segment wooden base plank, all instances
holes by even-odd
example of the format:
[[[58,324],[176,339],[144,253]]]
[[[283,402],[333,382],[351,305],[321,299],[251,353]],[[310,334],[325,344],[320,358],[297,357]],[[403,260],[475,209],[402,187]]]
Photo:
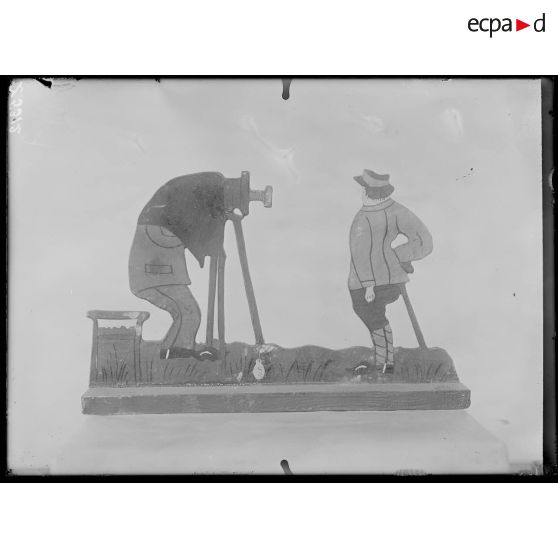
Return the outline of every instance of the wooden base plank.
[[[304,412],[321,411],[366,411],[466,409],[470,404],[470,389],[458,382],[423,384],[328,384],[272,385],[267,384],[230,386],[183,386],[179,387],[157,386],[112,388],[100,387],[90,388],[82,397],[83,414],[105,415],[126,414],[218,413]]]

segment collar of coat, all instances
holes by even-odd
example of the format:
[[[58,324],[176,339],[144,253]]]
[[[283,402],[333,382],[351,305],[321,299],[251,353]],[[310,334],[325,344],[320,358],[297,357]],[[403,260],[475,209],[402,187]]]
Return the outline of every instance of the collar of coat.
[[[369,212],[370,211],[380,211],[385,209],[393,204],[394,202],[395,201],[390,198],[388,198],[388,199],[381,203],[374,205],[364,205],[361,207],[361,211]]]

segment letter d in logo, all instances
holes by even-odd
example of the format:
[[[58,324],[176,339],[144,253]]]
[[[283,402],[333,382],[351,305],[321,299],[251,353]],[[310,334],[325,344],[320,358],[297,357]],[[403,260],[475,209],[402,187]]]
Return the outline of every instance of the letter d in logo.
[[[545,13],[543,13],[541,18],[538,19],[534,21],[533,27],[536,32],[545,32]]]

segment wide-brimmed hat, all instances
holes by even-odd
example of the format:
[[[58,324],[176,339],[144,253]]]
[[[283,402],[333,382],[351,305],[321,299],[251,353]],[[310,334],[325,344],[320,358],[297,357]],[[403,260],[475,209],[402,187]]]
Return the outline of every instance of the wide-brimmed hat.
[[[356,176],[354,178],[359,184],[367,189],[367,196],[372,199],[388,198],[394,191],[394,187],[389,182],[390,174],[380,174],[368,169],[364,169],[362,175]]]

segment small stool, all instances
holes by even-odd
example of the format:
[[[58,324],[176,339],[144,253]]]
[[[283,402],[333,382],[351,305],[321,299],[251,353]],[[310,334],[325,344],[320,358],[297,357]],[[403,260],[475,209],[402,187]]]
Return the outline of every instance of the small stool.
[[[99,368],[99,340],[113,341],[117,339],[122,340],[122,336],[114,333],[99,332],[98,320],[135,320],[134,326],[126,329],[134,329],[130,338],[133,344],[132,350],[133,358],[134,380],[138,384],[142,377],[140,354],[140,348],[142,337],[142,327],[144,322],[150,317],[150,313],[145,311],[114,311],[92,310],[87,312],[87,317],[93,320],[93,335],[91,359],[90,380],[90,384],[97,383],[102,372]]]

